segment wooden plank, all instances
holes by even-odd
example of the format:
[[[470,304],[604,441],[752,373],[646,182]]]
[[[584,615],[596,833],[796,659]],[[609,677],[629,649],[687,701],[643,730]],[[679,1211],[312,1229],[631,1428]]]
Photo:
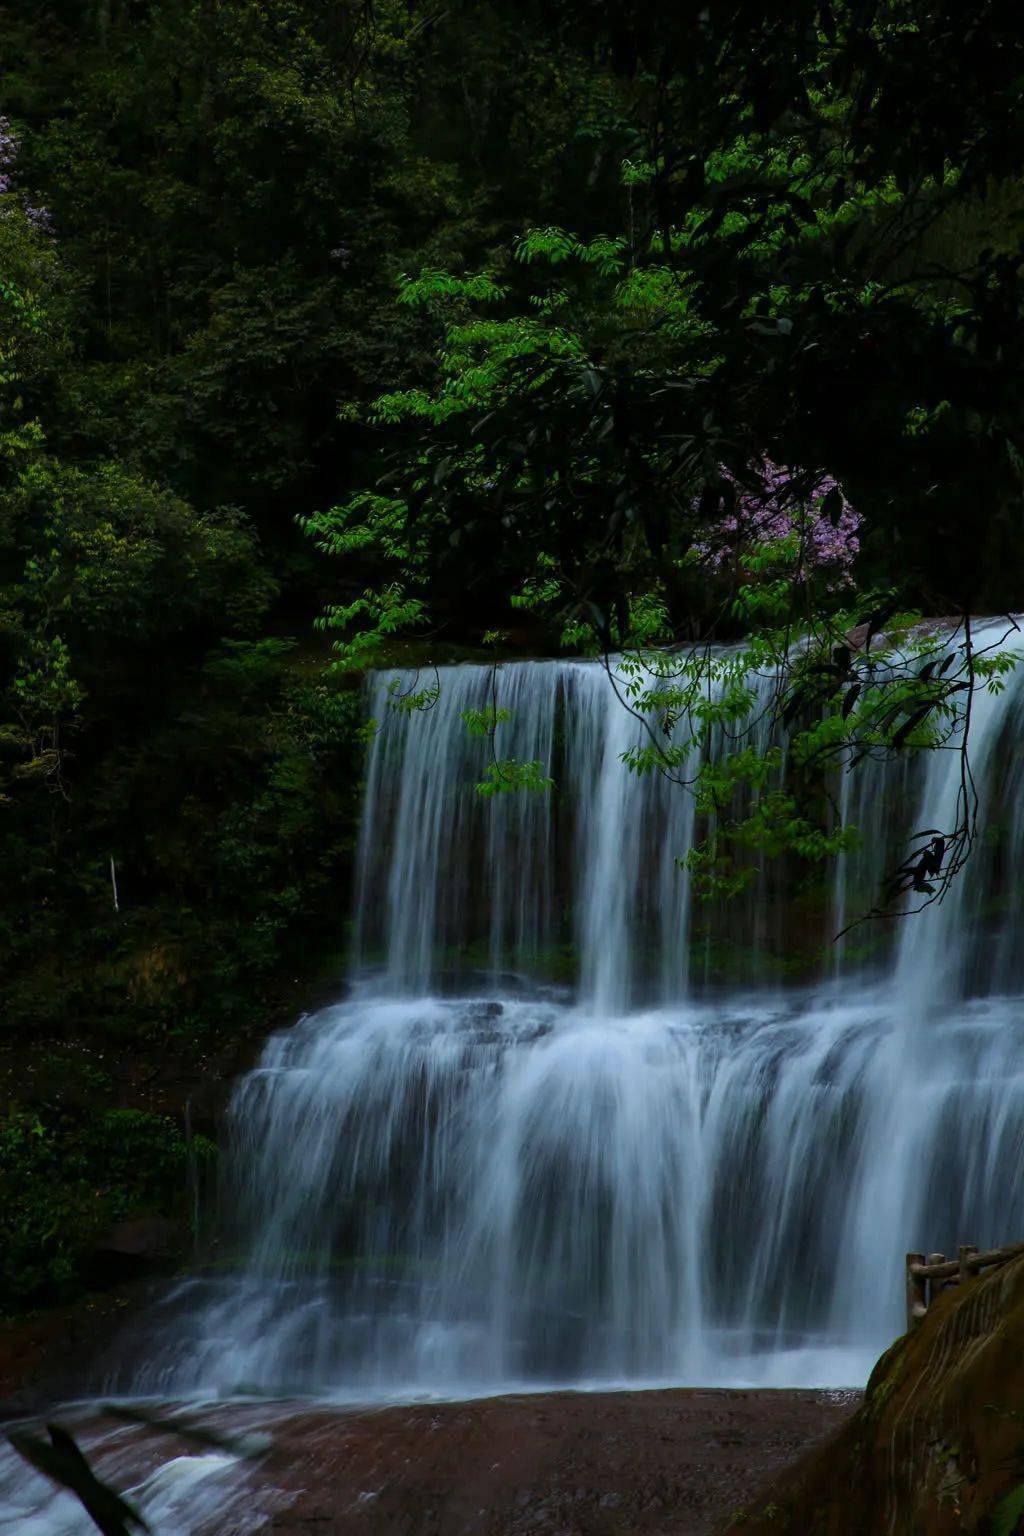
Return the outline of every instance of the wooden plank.
[[[981,1252],[971,1245],[965,1245],[968,1255],[968,1269],[973,1272],[1005,1262],[1024,1254],[1024,1242],[992,1250]],[[919,1262],[914,1265],[915,1274],[926,1279],[947,1279],[958,1277],[960,1273],[960,1259],[948,1260],[941,1263],[930,1262],[937,1256],[932,1255],[926,1263],[922,1254]]]
[[[925,1263],[923,1254],[920,1263],[914,1264],[914,1273],[922,1279],[946,1279],[956,1277],[959,1270],[958,1260],[953,1260],[933,1265]]]

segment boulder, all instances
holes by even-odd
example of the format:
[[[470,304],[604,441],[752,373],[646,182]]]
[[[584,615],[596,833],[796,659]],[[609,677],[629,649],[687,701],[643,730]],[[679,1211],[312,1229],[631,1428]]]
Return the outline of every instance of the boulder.
[[[861,1408],[841,1430],[768,1487],[756,1503],[740,1512],[724,1536],[869,1536],[1013,1536],[1024,1527],[1024,1266],[1023,1257],[937,1296],[917,1329],[897,1341],[877,1363]]]
[[[138,1277],[165,1267],[187,1251],[189,1236],[187,1226],[182,1222],[155,1215],[140,1215],[114,1224],[97,1238],[94,1245],[93,1260],[89,1267],[93,1280],[108,1283],[113,1279]]]

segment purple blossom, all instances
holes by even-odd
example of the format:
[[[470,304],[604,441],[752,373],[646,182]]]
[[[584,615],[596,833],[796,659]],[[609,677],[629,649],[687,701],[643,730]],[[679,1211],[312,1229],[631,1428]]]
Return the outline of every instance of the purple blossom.
[[[7,117],[0,115],[0,195],[15,193],[15,169],[21,145]],[[47,209],[23,203],[23,211],[34,228],[43,233],[48,233],[52,225],[51,215]]]
[[[735,506],[694,546],[703,563],[716,571],[752,546],[780,541],[797,533],[800,545],[799,574],[802,580],[814,569],[827,568],[843,581],[849,581],[849,571],[858,553],[861,515],[852,508],[834,477],[825,473],[812,480],[808,491],[806,474],[765,459],[757,468],[758,488],[741,487],[726,469],[722,476],[735,488]],[[828,514],[822,509],[826,496],[838,491],[838,505],[833,504]]]
[[[9,119],[0,115],[0,195],[12,191],[12,169],[15,163],[19,147],[19,142],[12,131]]]

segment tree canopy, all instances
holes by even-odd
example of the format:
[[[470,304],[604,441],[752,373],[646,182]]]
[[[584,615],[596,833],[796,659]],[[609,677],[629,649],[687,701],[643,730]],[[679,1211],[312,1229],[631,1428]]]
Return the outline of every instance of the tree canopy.
[[[326,610],[343,665],[363,662],[388,637],[429,624],[446,628],[476,602],[506,616],[491,626],[491,639],[507,638],[509,609],[536,616],[542,644],[633,653],[628,702],[669,736],[682,717],[690,728],[678,745],[656,739],[628,761],[633,770],[677,771],[692,746],[727,719],[734,739],[757,698],[741,679],[766,666],[778,671],[777,722],[802,727],[795,743],[796,794],[764,795],[764,761],[731,746],[695,789],[705,810],[720,815],[746,780],[755,800],[698,850],[693,873],[738,875],[716,846],[722,838],[821,857],[846,845],[820,780],[824,769],[953,740],[977,683],[997,688],[1010,657],[978,654],[968,639],[955,666],[938,656],[939,640],[914,634],[919,618],[1013,607],[1018,582],[1021,437],[1019,329],[1021,44],[1012,10],[995,4],[967,26],[952,7],[894,4],[793,6],[780,18],[748,5],[679,6],[647,26],[648,13],[572,6],[563,22],[606,70],[610,85],[592,131],[619,184],[589,226],[531,220],[485,265],[422,268],[401,278],[399,303],[434,322],[435,364],[421,383],[380,393],[369,414],[387,460],[375,482],[305,522],[321,549],[373,571],[363,592]],[[940,894],[969,851],[974,808],[967,775],[957,822],[892,884],[890,897]],[[753,641],[737,658],[716,658],[705,646],[743,634]],[[717,710],[700,707],[712,683],[720,689]],[[874,650],[847,643],[866,628]]]
[[[0,13],[6,84],[0,159],[2,657],[0,661],[0,788],[8,874],[0,936],[9,1022],[45,1028],[143,1013],[158,1030],[242,1015],[310,943],[328,953],[353,833],[361,735],[352,683],[359,668],[403,642],[438,660],[463,645],[504,658],[526,649],[624,651],[629,703],[652,728],[625,770],[680,773],[682,736],[743,719],[743,666],[780,667],[777,720],[800,731],[803,778],[772,802],[748,753],[724,757],[698,792],[725,836],[824,857],[843,845],[826,789],[832,767],[945,739],[976,682],[997,687],[1003,660],[966,650],[943,671],[934,637],[912,645],[914,617],[1012,609],[1020,586],[1022,41],[1014,7],[992,0],[973,9],[914,0],[759,7],[744,3],[323,4],[318,0],[49,0]],[[743,877],[727,848],[707,846],[709,887]],[[955,872],[970,818],[967,804],[940,871]],[[714,668],[718,716],[694,709]],[[316,614],[341,648],[329,673]],[[735,663],[707,647],[747,637]],[[498,790],[531,776],[509,764]],[[847,640],[871,626],[870,655]]]

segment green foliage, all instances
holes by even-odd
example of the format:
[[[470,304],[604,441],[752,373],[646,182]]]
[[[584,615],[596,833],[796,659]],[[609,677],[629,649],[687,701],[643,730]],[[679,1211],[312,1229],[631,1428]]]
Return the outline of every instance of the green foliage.
[[[531,792],[545,792],[553,788],[553,780],[543,775],[543,765],[539,762],[527,762],[509,759],[494,761],[486,766],[484,779],[477,784],[477,793],[486,798],[496,795],[524,790]]]
[[[179,1129],[166,1118],[136,1110],[114,1109],[85,1115],[45,1108],[37,1111],[13,1108],[0,1123],[0,1315],[36,1302],[71,1296],[82,1282],[94,1246],[111,1223],[156,1209],[186,1218],[189,1213],[189,1156],[199,1165],[209,1164],[215,1154],[214,1145],[201,1135],[193,1139],[191,1151]]]
[[[1019,336],[1020,195],[1013,191],[1023,152],[1013,129],[1023,75],[1004,69],[1000,95],[939,119],[908,62],[958,29],[948,8],[885,6],[868,22],[853,8],[806,4],[778,27],[747,11],[663,16],[649,34],[627,25],[630,138],[605,97],[593,130],[615,168],[625,199],[582,224],[535,216],[475,277],[431,265],[402,291],[435,325],[433,376],[378,395],[367,418],[395,447],[382,481],[329,513],[320,548],[367,559],[377,578],[355,603],[329,610],[342,661],[373,654],[407,622],[423,628],[480,594],[527,618],[548,644],[625,656],[614,664],[627,705],[648,724],[646,739],[625,756],[632,772],[665,772],[693,794],[708,837],[690,859],[699,886],[744,884],[756,860],[787,854],[813,864],[847,849],[856,833],[835,823],[835,778],[868,758],[952,744],[977,686],[1000,688],[1009,656],[941,658],[944,637],[911,636],[916,613],[977,609],[981,589],[1011,603],[1019,587],[1020,557],[1005,542],[1019,499],[1024,430],[1010,357],[991,326]],[[716,560],[712,540],[753,494],[765,462],[783,466],[793,503],[827,521],[840,515],[844,486],[864,519],[858,581],[807,559],[806,517]],[[896,876],[888,897],[937,894],[966,857],[973,815],[966,792],[954,825]],[[572,8],[562,25],[617,56],[623,34],[606,8]],[[875,111],[893,106],[900,78],[901,118],[918,111],[937,144],[876,130]],[[863,657],[846,640],[860,625],[885,626],[885,641]],[[1016,58],[1022,51],[1004,10],[994,6],[988,22]],[[784,782],[771,781],[780,726],[794,736]],[[780,679],[767,703],[746,680],[759,672]],[[749,640],[729,661],[710,646],[740,634]],[[713,757],[697,780],[686,769],[698,746]],[[680,633],[701,638],[690,651],[671,649]],[[982,506],[981,519],[964,524],[964,505]],[[1002,581],[1006,553],[1019,586]]]
[[[461,718],[470,735],[480,737],[493,736],[498,725],[511,720],[511,710],[491,705],[483,709],[466,709],[461,712]]]
[[[791,626],[770,627],[789,605],[743,606],[752,637],[734,650],[630,651],[616,664],[625,702],[648,726],[644,741],[623,754],[627,769],[638,774],[660,771],[693,795],[705,834],[684,859],[695,889],[702,896],[734,895],[750,885],[762,860],[790,856],[812,865],[857,847],[858,829],[839,823],[832,790],[837,772],[853,772],[862,761],[943,748],[958,740],[972,696],[979,687],[999,691],[1020,654],[1006,649],[976,650],[967,627],[960,649],[950,647],[946,630],[925,625],[920,614],[896,612],[891,593],[846,593],[846,604],[803,631],[795,647]],[[883,899],[883,904],[907,892],[930,897],[956,872],[970,842],[970,806],[965,800],[934,869],[912,866]],[[785,765],[776,737],[780,726],[787,734]],[[867,630],[862,648],[852,648],[847,637]],[[752,686],[758,676],[773,681],[769,694]]]
[[[1,1031],[183,1039],[258,1018],[277,988],[320,969],[345,945],[339,902],[348,888],[363,748],[375,725],[362,720],[355,682],[386,639],[414,630],[426,608],[415,584],[431,551],[411,541],[395,496],[350,497],[378,455],[363,421],[371,400],[420,386],[437,306],[462,306],[470,331],[457,345],[473,352],[472,307],[502,299],[490,254],[530,216],[552,217],[594,149],[576,135],[592,119],[590,67],[581,57],[552,58],[545,29],[506,11],[424,17],[391,0],[341,15],[301,0],[245,0],[215,18],[204,0],[175,0],[163,7],[113,5],[101,38],[95,8],[8,6],[0,22],[17,159],[0,199],[0,822],[6,883],[0,905]],[[344,641],[333,678],[307,630],[326,590],[328,557],[347,572],[324,626]],[[429,689],[392,705],[427,708]],[[319,512],[334,496],[345,513]],[[390,575],[377,582],[380,548]]]
[[[378,459],[380,429],[364,427],[369,404],[381,395],[416,398],[438,309],[462,306],[466,330],[452,336],[453,359],[519,343],[477,333],[473,307],[503,299],[491,255],[530,218],[583,206],[574,181],[593,162],[595,118],[616,93],[582,55],[552,56],[545,27],[506,8],[424,15],[395,0],[343,11],[298,0],[248,0],[214,12],[205,0],[101,8],[16,4],[0,17],[7,111],[19,147],[0,184],[0,836],[5,874],[0,909],[0,1036],[30,1053],[53,1039],[121,1044],[135,1056],[261,1031],[286,990],[339,965],[365,743],[376,727],[362,718],[357,675],[387,639],[410,632],[426,612],[419,588],[431,542],[410,540],[400,497],[355,494]],[[115,1086],[100,1073],[87,1084],[91,1115],[77,1119],[31,1098],[5,1122],[0,1291],[5,1308],[72,1289],[97,1226],[142,1204],[176,1211],[182,1192],[177,1146],[105,1114]],[[334,675],[309,625],[328,588],[327,560],[345,567],[324,626],[344,643]],[[430,686],[390,701],[397,711],[430,707]]]

